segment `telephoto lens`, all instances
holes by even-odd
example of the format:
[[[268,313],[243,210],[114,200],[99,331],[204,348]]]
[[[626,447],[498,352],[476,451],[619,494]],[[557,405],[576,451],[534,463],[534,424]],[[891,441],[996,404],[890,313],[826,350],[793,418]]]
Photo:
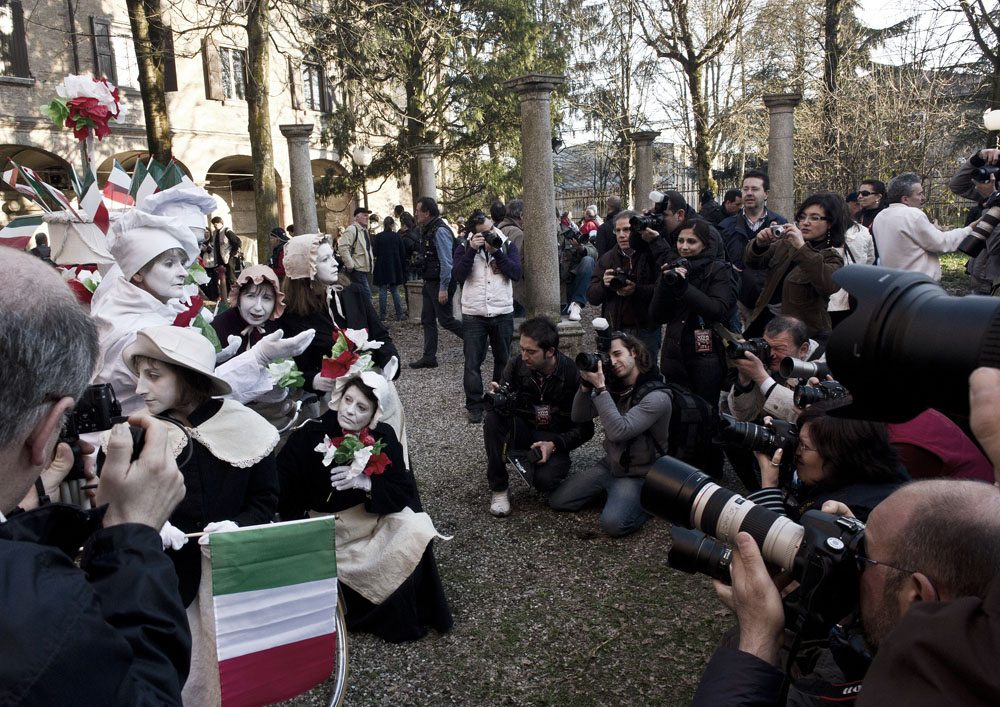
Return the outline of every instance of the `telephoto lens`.
[[[748,532],[757,543],[765,559],[787,570],[791,570],[804,535],[804,528],[793,521],[716,484],[710,477],[695,468],[669,456],[664,456],[657,460],[648,472],[641,491],[641,504],[645,510],[684,528],[700,530],[727,544],[734,544],[738,532]]]
[[[972,231],[962,242],[957,249],[973,258],[979,255],[985,247],[987,240],[1000,221],[1000,192],[994,192],[983,205],[983,212],[980,220]]]
[[[802,409],[808,406],[824,400],[838,400],[846,398],[850,395],[849,391],[836,381],[821,381],[817,386],[811,386],[805,383],[801,383],[794,389],[793,400],[795,407]]]
[[[776,419],[772,421],[770,427],[749,422],[736,420],[733,416],[723,413],[719,417],[719,437],[723,442],[740,446],[750,450],[764,453],[771,457],[779,449],[784,450],[784,455],[787,460],[795,451],[798,444],[798,428],[792,423]]]
[[[793,357],[784,357],[779,364],[779,371],[781,375],[787,379],[807,379],[811,377],[815,377],[821,380],[830,374],[830,370],[826,363],[821,361],[806,361]]]
[[[728,547],[711,539],[704,532],[673,526],[670,531],[672,542],[667,558],[670,567],[691,574],[704,574],[727,584],[731,583],[730,570],[732,550]]]

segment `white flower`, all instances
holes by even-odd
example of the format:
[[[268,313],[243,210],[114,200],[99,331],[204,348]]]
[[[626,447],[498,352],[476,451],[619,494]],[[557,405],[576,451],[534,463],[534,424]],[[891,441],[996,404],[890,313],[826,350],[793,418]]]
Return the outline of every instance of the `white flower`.
[[[345,335],[355,346],[357,351],[368,350],[375,350],[380,348],[384,342],[368,339],[368,332],[364,329],[346,329]]]
[[[197,285],[203,285],[207,284],[210,280],[208,275],[204,270],[200,269],[193,269],[188,272],[194,280]]]
[[[333,462],[337,447],[333,445],[332,440],[326,434],[323,441],[313,449],[315,451],[323,454],[323,465],[329,467]]]
[[[125,115],[125,106],[116,101],[111,91],[116,87],[99,80],[95,80],[91,75],[68,75],[61,86],[57,87],[57,94],[61,97],[69,99],[84,97],[96,98],[101,104],[107,107],[113,117],[117,112],[116,122],[123,122]]]
[[[351,464],[349,479],[357,476],[363,472],[368,463],[373,451],[373,447],[368,446],[354,453],[354,458]]]
[[[373,368],[373,364],[371,355],[367,353],[361,353],[359,357],[350,367],[343,377],[345,378],[360,374]]]
[[[203,307],[198,311],[203,320],[206,325],[210,325],[214,319],[215,315],[208,307]]]
[[[293,359],[273,362],[268,365],[266,369],[268,375],[271,381],[272,385],[277,385],[282,378],[291,371],[295,364]]]
[[[91,283],[95,288],[102,280],[101,274],[98,270],[90,271],[83,270],[77,275],[77,279],[82,283],[86,285]]]

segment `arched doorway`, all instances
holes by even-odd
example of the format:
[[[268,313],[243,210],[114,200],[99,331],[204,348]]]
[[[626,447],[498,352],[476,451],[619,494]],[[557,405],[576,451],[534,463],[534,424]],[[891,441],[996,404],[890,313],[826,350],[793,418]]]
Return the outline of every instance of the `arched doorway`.
[[[61,191],[72,200],[75,196],[72,185],[70,164],[60,156],[42,149],[24,145],[6,144],[0,146],[0,171],[5,171],[9,168],[8,158],[19,165],[33,170],[42,180]],[[0,195],[3,215],[0,219],[0,224],[5,224],[12,218],[42,211],[31,200],[15,191],[4,182],[0,182]]]
[[[254,201],[254,184],[252,158],[247,155],[232,155],[216,161],[209,169],[205,178],[205,189],[214,195],[219,203],[219,210],[215,212],[240,237],[244,244],[244,253],[248,262],[258,262],[256,238],[256,217]],[[275,170],[276,191],[280,194],[281,180],[280,174]]]

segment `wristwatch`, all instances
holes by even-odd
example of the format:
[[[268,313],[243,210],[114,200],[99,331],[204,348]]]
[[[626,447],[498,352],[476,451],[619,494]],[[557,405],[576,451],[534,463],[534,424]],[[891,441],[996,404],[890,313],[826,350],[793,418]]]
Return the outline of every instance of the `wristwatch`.
[[[595,397],[603,393],[607,390],[606,386],[598,386],[593,389],[593,396]]]

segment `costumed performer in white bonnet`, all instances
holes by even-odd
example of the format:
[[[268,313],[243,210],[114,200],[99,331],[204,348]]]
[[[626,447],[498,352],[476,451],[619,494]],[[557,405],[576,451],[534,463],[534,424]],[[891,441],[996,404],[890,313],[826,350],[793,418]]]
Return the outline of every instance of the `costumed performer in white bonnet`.
[[[136,378],[123,361],[122,352],[142,328],[172,325],[179,314],[188,310],[182,300],[187,271],[200,252],[199,239],[204,234],[205,216],[217,207],[214,198],[203,188],[179,185],[146,198],[142,207],[129,210],[116,222],[109,233],[109,249],[116,261],[96,290],[91,305],[91,313],[98,325],[101,348],[101,367],[95,379],[95,383],[111,383],[125,415],[141,410],[144,404],[135,391]],[[233,399],[246,403],[273,388],[264,367],[272,360],[292,356],[302,351],[312,339],[313,332],[306,330],[294,338],[282,339],[280,330],[265,337],[250,350],[221,364],[216,373],[231,385]],[[223,360],[240,346],[239,338],[234,337],[218,358]]]

